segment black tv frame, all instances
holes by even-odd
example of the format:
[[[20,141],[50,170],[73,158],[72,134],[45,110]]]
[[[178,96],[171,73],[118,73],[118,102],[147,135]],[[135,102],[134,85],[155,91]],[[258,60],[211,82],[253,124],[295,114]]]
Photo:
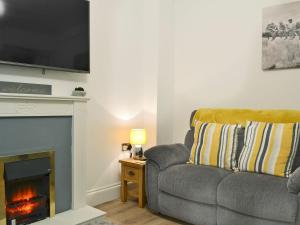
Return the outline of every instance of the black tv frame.
[[[57,67],[47,66],[35,64],[30,64],[14,62],[10,61],[6,61],[0,60],[0,64],[4,65],[21,66],[31,68],[38,68],[43,69],[43,71],[47,70],[62,71],[68,72],[83,73],[89,74],[90,72],[90,63],[91,59],[90,55],[90,1],[86,1],[88,4],[88,37],[89,55],[89,68],[86,72],[86,70],[68,69],[70,68]]]

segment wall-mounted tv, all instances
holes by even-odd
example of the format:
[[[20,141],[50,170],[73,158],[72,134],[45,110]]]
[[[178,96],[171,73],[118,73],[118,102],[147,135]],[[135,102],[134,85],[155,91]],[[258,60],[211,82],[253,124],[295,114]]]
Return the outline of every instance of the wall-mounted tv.
[[[0,0],[0,64],[6,64],[19,65],[40,68],[88,73],[90,70],[89,30],[89,2],[86,0]]]

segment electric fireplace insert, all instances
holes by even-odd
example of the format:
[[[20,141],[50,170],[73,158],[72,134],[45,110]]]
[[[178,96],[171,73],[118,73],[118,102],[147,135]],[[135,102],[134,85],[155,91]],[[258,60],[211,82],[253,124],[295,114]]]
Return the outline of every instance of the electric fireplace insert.
[[[0,225],[26,225],[55,215],[55,173],[54,169],[55,159],[55,151],[49,151],[31,154],[12,156],[8,156],[0,157]]]

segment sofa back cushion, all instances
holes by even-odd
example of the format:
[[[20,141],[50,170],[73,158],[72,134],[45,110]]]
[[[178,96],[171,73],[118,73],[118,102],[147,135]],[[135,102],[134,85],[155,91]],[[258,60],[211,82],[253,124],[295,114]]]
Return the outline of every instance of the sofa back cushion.
[[[236,154],[238,143],[238,130],[242,127],[239,125],[235,125],[212,123],[207,123],[198,121],[196,124],[194,134],[194,142],[191,150],[190,159],[190,163],[197,165],[205,165],[218,167],[228,169],[234,169],[236,166]]]
[[[191,150],[193,145],[194,139],[194,129],[190,129],[192,130],[188,130],[188,132],[186,134],[184,142],[185,146],[189,149],[190,152]]]
[[[245,137],[244,146],[239,158],[238,167],[240,171],[255,172],[262,173],[284,177],[288,177],[291,174],[293,162],[295,157],[299,142],[300,123],[277,123],[255,122],[247,122],[245,130]]]
[[[300,122],[300,111],[294,110],[262,110],[240,109],[220,109],[202,108],[192,112],[192,116],[191,123],[191,127],[195,127],[195,121],[200,121],[212,123],[236,124],[241,124],[245,126],[247,121],[269,122],[272,123],[291,123]]]

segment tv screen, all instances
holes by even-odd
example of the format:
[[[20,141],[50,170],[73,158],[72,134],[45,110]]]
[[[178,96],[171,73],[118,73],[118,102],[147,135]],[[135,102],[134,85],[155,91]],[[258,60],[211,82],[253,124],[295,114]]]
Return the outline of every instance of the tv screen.
[[[0,0],[0,63],[9,64],[14,64],[27,66],[81,72],[89,72],[90,68],[89,37],[89,2],[85,0]]]

